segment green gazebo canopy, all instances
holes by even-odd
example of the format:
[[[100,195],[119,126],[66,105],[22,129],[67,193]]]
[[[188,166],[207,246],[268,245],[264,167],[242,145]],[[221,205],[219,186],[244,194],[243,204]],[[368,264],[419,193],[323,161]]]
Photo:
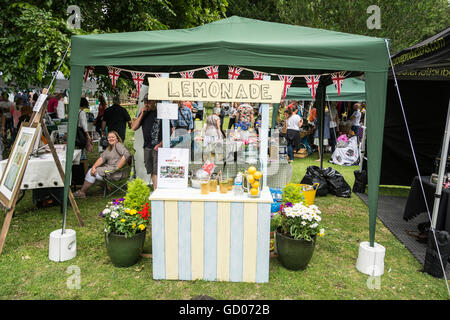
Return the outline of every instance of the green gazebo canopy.
[[[343,81],[341,91],[339,96],[336,88],[334,84],[328,85],[326,88],[326,101],[366,101],[365,86],[365,82],[361,80],[353,78],[348,78]],[[288,100],[296,100],[311,101],[313,100],[309,88],[305,87],[290,87],[287,92],[285,99]]]
[[[71,169],[84,68],[90,66],[112,66],[129,70],[162,72],[181,71],[213,65],[232,66],[241,66],[264,72],[289,75],[319,74],[342,71],[365,72],[366,101],[367,105],[367,137],[369,159],[368,164],[370,242],[373,247],[377,207],[386,94],[387,72],[389,65],[389,56],[385,39],[262,21],[235,16],[191,29],[136,32],[71,36],[71,68],[68,143],[65,181],[64,214],[67,209],[67,200]],[[322,86],[327,77],[322,77]]]

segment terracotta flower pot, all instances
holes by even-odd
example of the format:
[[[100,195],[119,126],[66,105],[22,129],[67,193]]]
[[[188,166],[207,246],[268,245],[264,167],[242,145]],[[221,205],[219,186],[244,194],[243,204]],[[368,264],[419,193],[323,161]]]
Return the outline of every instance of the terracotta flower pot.
[[[107,252],[110,259],[114,266],[119,267],[128,267],[133,265],[138,262],[141,257],[140,255],[142,251],[145,239],[146,230],[142,230],[144,231],[138,233],[131,237],[127,238],[123,235],[117,234],[112,232],[108,234],[105,232],[105,237]]]
[[[307,241],[303,239],[299,239],[297,240],[282,234],[277,230],[276,233],[276,246],[278,255],[278,259],[283,266],[288,269],[293,270],[304,270],[307,266],[312,257],[314,251],[315,245],[315,236],[312,241]]]

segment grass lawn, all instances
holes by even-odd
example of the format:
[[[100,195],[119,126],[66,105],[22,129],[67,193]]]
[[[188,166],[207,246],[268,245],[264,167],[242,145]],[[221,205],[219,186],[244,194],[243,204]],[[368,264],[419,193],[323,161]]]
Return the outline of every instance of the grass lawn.
[[[449,299],[445,282],[419,271],[422,267],[408,251],[378,219],[376,229],[376,242],[386,247],[385,272],[381,277],[381,286],[380,290],[367,288],[368,276],[357,271],[355,267],[360,242],[368,240],[368,207],[354,194],[349,198],[339,198],[332,195],[316,198],[316,203],[322,211],[323,221],[326,231],[325,237],[319,238],[312,260],[305,271],[288,271],[275,259],[270,260],[270,282],[266,284],[193,281],[155,281],[152,277],[152,259],[144,258],[134,266],[127,268],[117,268],[112,265],[106,253],[102,219],[98,215],[109,199],[103,199],[100,189],[93,189],[86,199],[77,200],[85,226],[80,227],[70,207],[67,214],[67,228],[76,230],[77,237],[77,256],[69,261],[57,263],[48,259],[49,233],[61,227],[62,219],[59,206],[38,210],[33,204],[30,190],[17,206],[0,260],[0,299],[168,299],[188,299],[203,294],[219,299],[241,299],[245,300],[260,299],[286,299],[290,300],[305,299],[366,299],[370,300],[387,299]],[[314,155],[305,159],[295,159],[292,182],[300,182],[308,166],[319,164],[313,160],[318,157]],[[69,289],[67,283],[72,274],[66,272],[71,265],[79,268],[81,278],[80,289]],[[353,172],[358,167],[344,167],[331,165],[343,174],[349,185],[353,186],[354,177]],[[381,194],[408,195],[408,188],[383,188]],[[151,248],[151,236],[148,231],[145,248],[148,253]],[[127,146],[132,146],[132,132],[127,132]],[[98,154],[90,154],[91,166]],[[328,155],[323,167],[329,167]],[[3,224],[4,212],[0,217],[0,223]]]

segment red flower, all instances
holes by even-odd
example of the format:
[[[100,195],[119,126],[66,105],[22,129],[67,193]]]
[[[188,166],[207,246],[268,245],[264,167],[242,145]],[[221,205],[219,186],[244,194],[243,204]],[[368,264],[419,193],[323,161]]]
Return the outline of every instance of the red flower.
[[[143,204],[143,209],[140,211],[139,212],[140,216],[141,214],[142,219],[147,220],[148,220],[149,216],[149,205],[147,202],[144,206]]]

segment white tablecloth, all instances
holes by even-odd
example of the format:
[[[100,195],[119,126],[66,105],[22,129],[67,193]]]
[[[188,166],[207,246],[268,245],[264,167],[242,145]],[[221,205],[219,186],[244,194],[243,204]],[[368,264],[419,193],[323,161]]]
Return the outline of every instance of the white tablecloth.
[[[30,189],[64,187],[64,183],[61,178],[55,162],[51,153],[45,153],[38,157],[31,157],[28,162],[21,186],[21,189],[25,190]],[[66,151],[57,152],[57,153],[63,169],[65,171],[65,163]],[[77,149],[74,150],[73,163],[75,164],[79,163],[81,155],[81,150]],[[8,159],[7,159],[0,162],[0,175],[2,175],[7,163]]]

